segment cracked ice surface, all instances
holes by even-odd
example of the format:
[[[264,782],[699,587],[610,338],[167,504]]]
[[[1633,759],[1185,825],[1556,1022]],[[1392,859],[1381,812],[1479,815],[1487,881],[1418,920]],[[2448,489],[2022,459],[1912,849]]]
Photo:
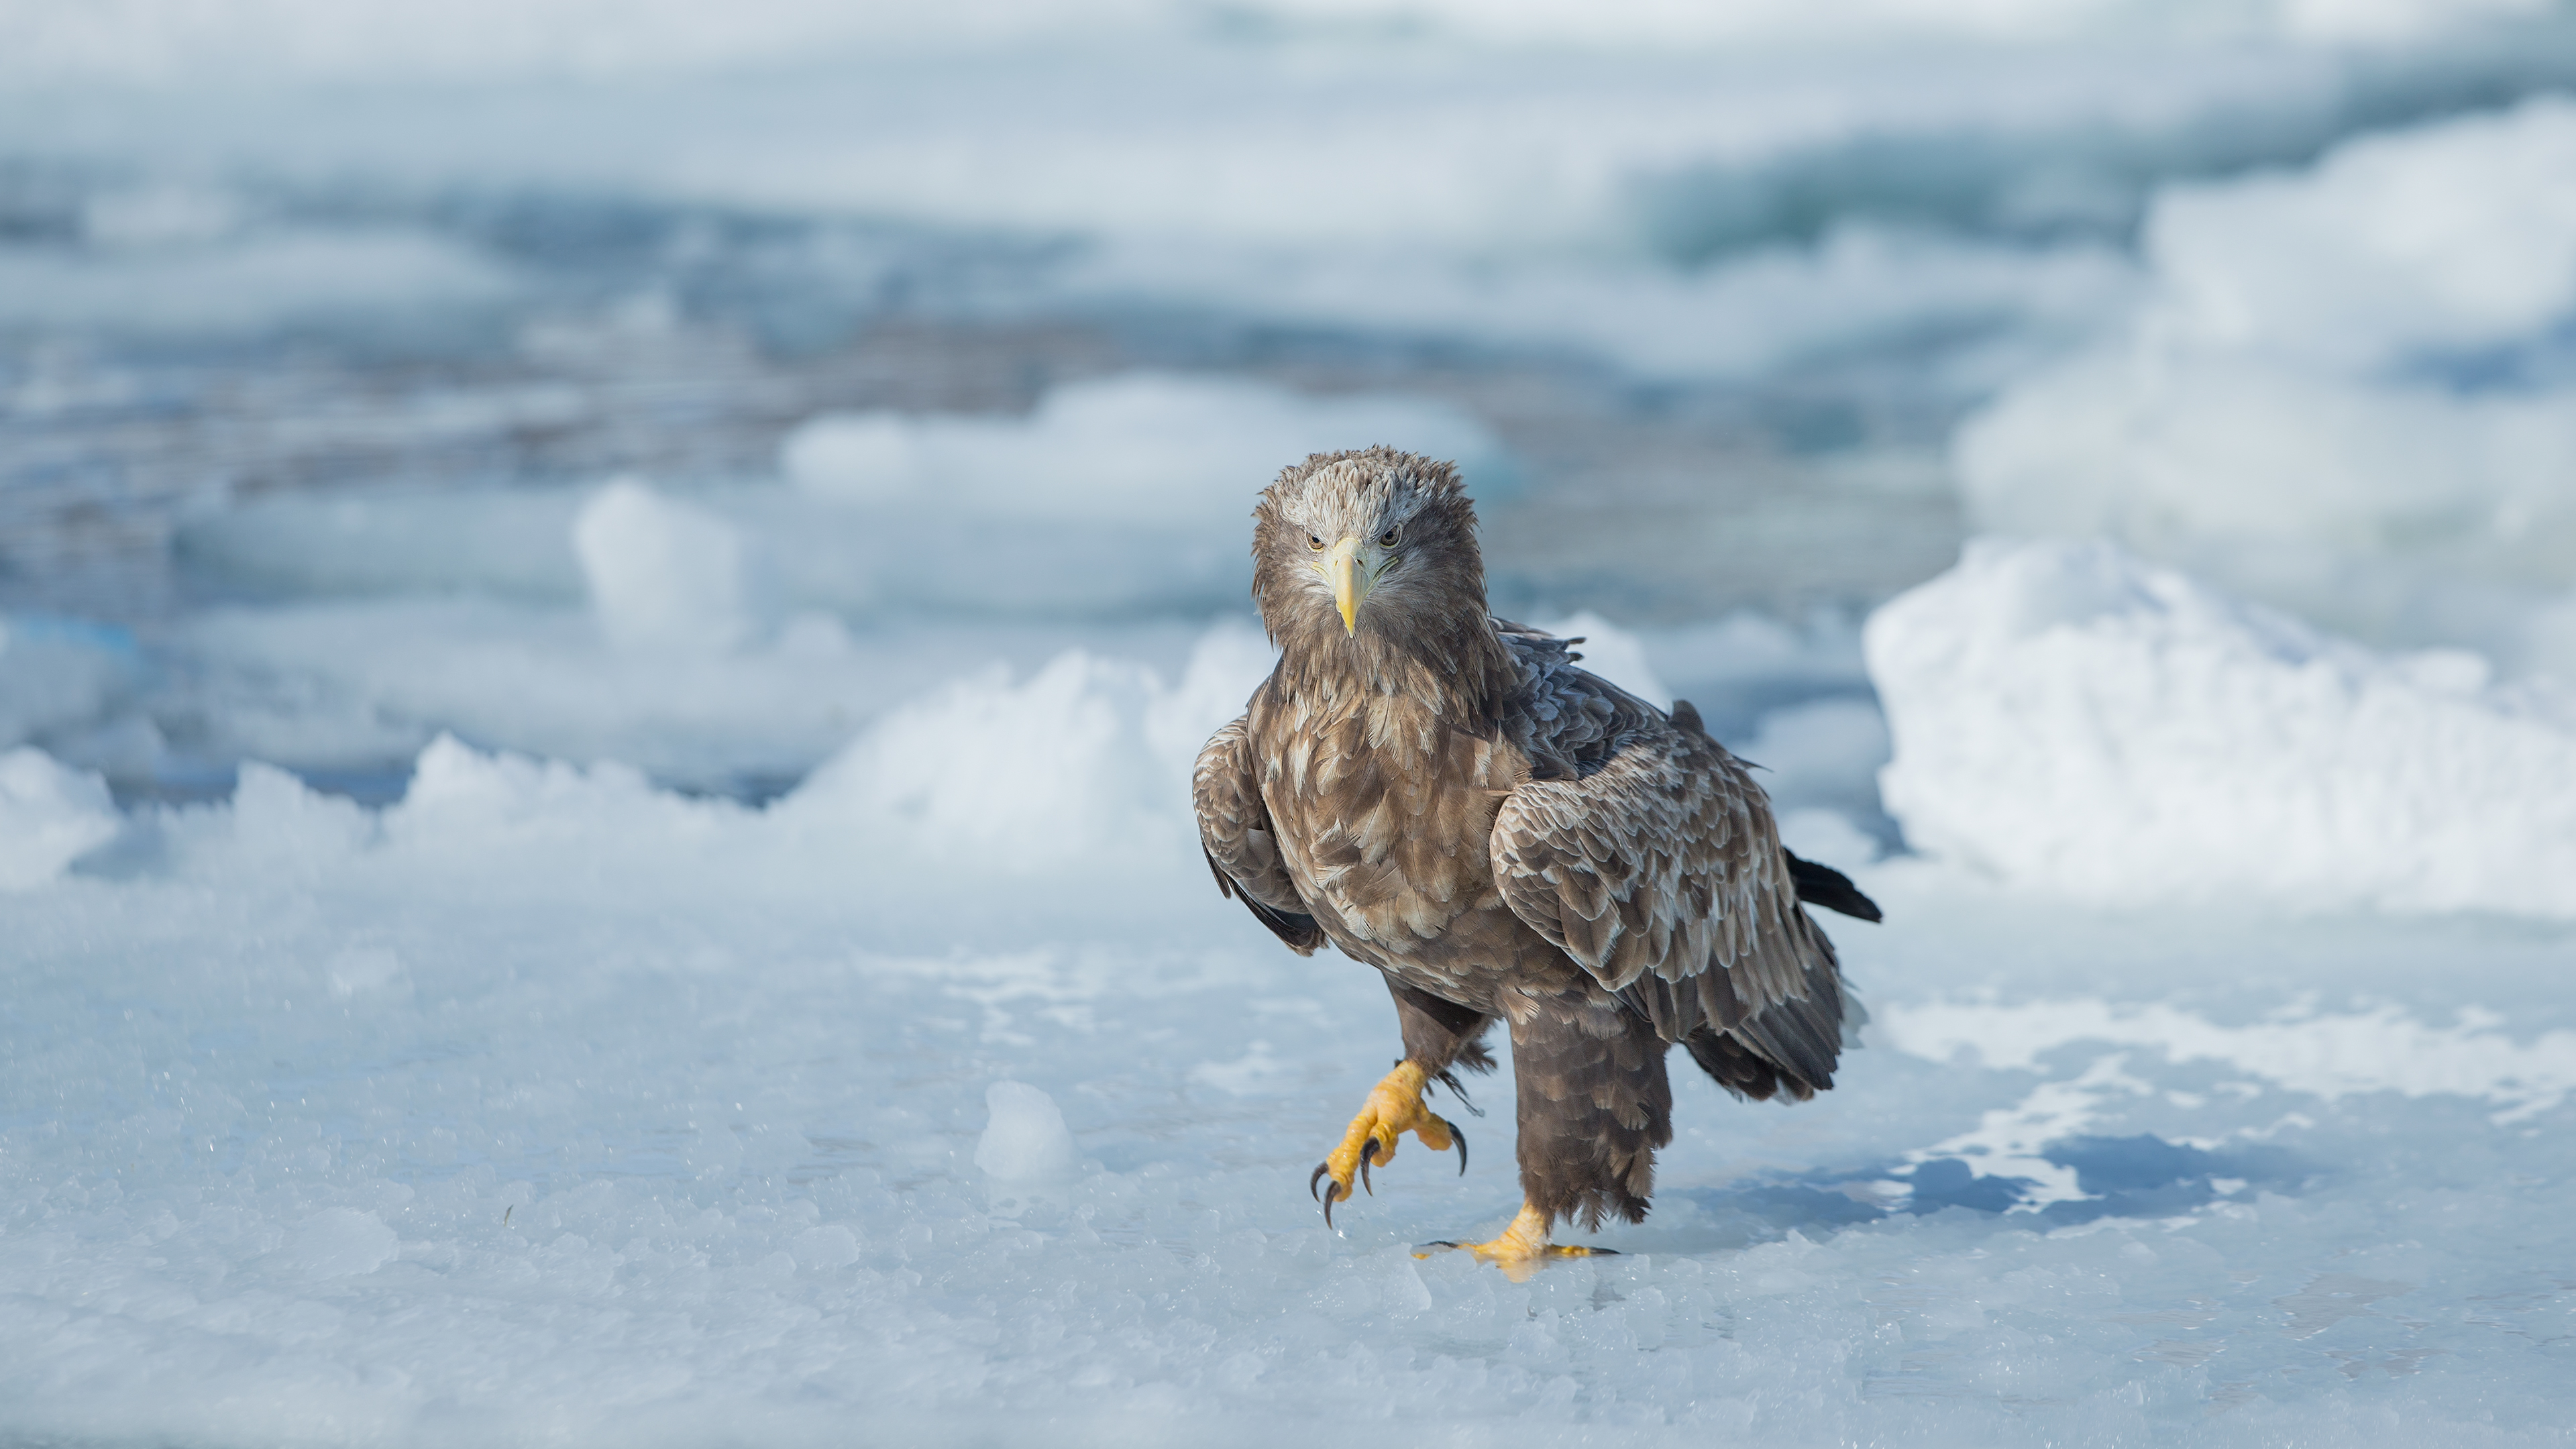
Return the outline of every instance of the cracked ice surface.
[[[2566,927],[2495,919],[2080,911],[1910,858],[1863,869],[1891,924],[1832,926],[1877,1021],[1832,1094],[1793,1109],[1738,1104],[1685,1079],[1653,1218],[1600,1236],[1627,1255],[1555,1266],[1527,1284],[1410,1244],[1493,1229],[1516,1206],[1506,1086],[1485,1083],[1468,1174],[1409,1149],[1328,1233],[1300,1185],[1397,1046],[1381,989],[1353,962],[1290,957],[1208,886],[1179,805],[1189,748],[1265,663],[1256,640],[1217,630],[1179,681],[1096,655],[954,684],[888,716],[802,787],[763,809],[666,793],[618,765],[583,769],[434,743],[398,804],[372,812],[254,766],[228,803],[137,812],[77,869],[1,898],[0,1402],[15,1436],[203,1443],[1410,1442],[1831,1442],[2560,1443],[2576,1321],[2576,1232],[2565,1226],[2576,1027],[2565,1001]],[[971,755],[1044,740],[1056,753],[1006,778],[969,769]]]

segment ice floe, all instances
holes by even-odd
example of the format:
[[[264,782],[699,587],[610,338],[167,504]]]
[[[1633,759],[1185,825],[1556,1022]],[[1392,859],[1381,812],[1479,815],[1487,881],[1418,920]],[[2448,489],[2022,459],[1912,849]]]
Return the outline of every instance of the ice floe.
[[[1969,862],[2009,880],[2109,903],[2258,896],[2309,908],[2476,909],[2565,917],[2576,912],[2576,703],[2558,688],[2497,685],[2483,659],[2457,651],[2386,655],[2330,637],[2103,544],[1984,540],[1972,544],[1956,569],[1882,607],[1865,631],[1873,678],[1886,709],[1895,756],[1880,776],[1886,804],[1917,848]]]

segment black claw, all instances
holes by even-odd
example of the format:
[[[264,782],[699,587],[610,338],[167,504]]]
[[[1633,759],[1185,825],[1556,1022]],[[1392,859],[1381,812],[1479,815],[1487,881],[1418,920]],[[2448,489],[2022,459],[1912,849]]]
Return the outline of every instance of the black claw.
[[[1321,1200],[1318,1193],[1317,1184],[1323,1179],[1329,1168],[1329,1163],[1320,1163],[1310,1177],[1310,1198]]]
[[[1323,1200],[1323,1214],[1328,1230],[1333,1227],[1332,1214],[1333,1205],[1338,1194],[1337,1192],[1327,1192]],[[1337,1191],[1340,1186],[1337,1181],[1334,1186]]]
[[[1370,1178],[1370,1166],[1378,1149],[1373,1137],[1364,1142],[1360,1161],[1359,1176],[1364,1189],[1373,1197],[1373,1185]]]
[[[1455,1123],[1443,1122],[1453,1136],[1461,1162],[1459,1172],[1463,1177],[1468,1167],[1468,1144],[1464,1134]]]

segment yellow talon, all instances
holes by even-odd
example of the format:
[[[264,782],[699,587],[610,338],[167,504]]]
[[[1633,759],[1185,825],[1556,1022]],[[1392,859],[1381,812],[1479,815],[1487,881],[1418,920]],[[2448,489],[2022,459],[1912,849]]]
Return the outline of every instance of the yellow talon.
[[[1496,1238],[1482,1243],[1435,1242],[1414,1251],[1417,1258],[1428,1258],[1432,1249],[1461,1249],[1471,1252],[1481,1262],[1495,1264],[1512,1282],[1527,1282],[1545,1262],[1552,1259],[1616,1254],[1614,1250],[1551,1243],[1549,1218],[1526,1202],[1507,1229]]]
[[[1411,1131],[1433,1151],[1459,1150],[1462,1175],[1468,1159],[1464,1133],[1423,1106],[1422,1093],[1430,1078],[1424,1068],[1409,1060],[1401,1062],[1375,1086],[1338,1146],[1310,1177],[1310,1193],[1329,1174],[1332,1185],[1319,1193],[1329,1227],[1334,1202],[1351,1198],[1355,1174],[1363,1187],[1373,1192],[1368,1175],[1372,1166],[1392,1161],[1400,1134]]]

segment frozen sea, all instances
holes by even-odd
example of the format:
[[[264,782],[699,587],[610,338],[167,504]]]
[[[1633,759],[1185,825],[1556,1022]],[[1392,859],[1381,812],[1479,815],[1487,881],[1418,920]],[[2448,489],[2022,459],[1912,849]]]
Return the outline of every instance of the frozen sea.
[[[2576,19],[2523,0],[1776,5],[981,4],[938,15],[772,0],[733,4],[1,3],[0,518],[0,1443],[56,1446],[1009,1444],[2558,1445],[2576,1430]],[[1399,1046],[1379,982],[1341,957],[1294,958],[1210,886],[1185,807],[1190,758],[1268,668],[1243,558],[1252,493],[1305,451],[1387,441],[1459,459],[1480,503],[1498,608],[1586,640],[1590,664],[1650,698],[1688,697],[1770,785],[1792,846],[1851,870],[1888,920],[1826,920],[1871,1019],[1831,1094],[1783,1110],[1684,1076],[1652,1217],[1523,1282],[1416,1244],[1493,1232],[1517,1207],[1506,1076],[1469,1083],[1467,1169],[1410,1148],[1327,1228],[1303,1181]]]

